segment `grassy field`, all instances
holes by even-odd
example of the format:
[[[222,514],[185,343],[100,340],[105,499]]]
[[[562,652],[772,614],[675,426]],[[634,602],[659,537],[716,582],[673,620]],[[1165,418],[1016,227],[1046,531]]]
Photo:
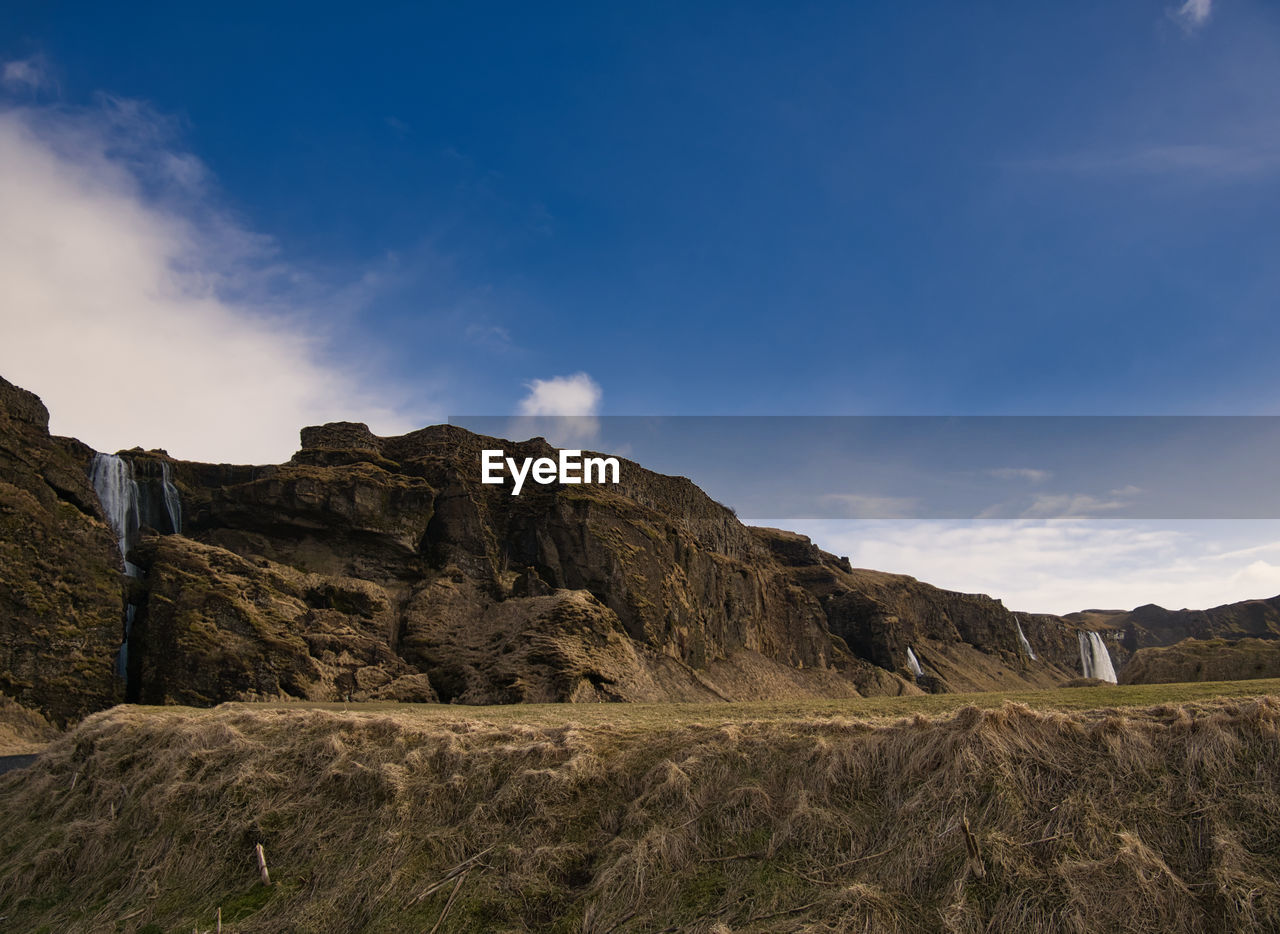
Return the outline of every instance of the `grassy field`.
[[[684,725],[753,720],[768,721],[833,717],[874,720],[947,714],[968,706],[991,710],[1012,702],[1038,710],[1091,711],[1103,717],[1113,709],[1191,703],[1208,700],[1280,695],[1280,679],[1253,680],[1142,685],[1114,685],[1099,683],[1095,686],[1030,691],[878,697],[808,701],[717,703],[569,705],[565,704],[507,705],[482,707],[385,703],[317,704],[298,702],[234,705],[224,707],[295,709],[392,713],[435,721],[469,720],[499,725],[521,724],[590,726],[601,724],[645,730]]]
[[[26,931],[207,932],[220,911],[225,932],[547,931],[580,934],[624,932],[1015,931],[1231,931],[1280,929],[1280,699],[1280,682],[1250,682],[1066,689],[1005,695],[937,696],[795,704],[532,706],[479,708],[401,705],[232,704],[212,709],[121,707],[95,715],[52,743],[33,768],[0,779],[0,929]],[[264,846],[272,884],[260,884],[255,845]]]

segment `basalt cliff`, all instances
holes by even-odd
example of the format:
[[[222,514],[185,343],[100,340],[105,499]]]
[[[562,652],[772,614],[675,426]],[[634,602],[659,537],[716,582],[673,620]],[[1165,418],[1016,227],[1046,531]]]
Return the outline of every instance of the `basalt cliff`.
[[[1132,650],[1113,621],[1012,613],[991,597],[940,590],[909,577],[859,569],[790,532],[745,526],[687,479],[657,474],[624,459],[618,485],[530,485],[519,496],[480,481],[480,450],[498,447],[519,458],[554,454],[542,438],[512,444],[445,425],[382,439],[355,422],[302,429],[300,449],[286,465],[256,466],[193,463],[138,449],[108,457],[48,432],[48,413],[37,397],[0,379],[0,692],[63,723],[120,701],[206,705],[233,699],[387,700],[475,703],[740,700],[1048,687],[1081,676],[1081,632],[1099,630],[1118,669]]]

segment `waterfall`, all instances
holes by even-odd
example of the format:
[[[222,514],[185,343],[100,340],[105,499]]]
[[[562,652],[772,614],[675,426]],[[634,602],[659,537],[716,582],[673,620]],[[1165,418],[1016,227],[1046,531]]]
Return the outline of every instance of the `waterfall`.
[[[136,544],[139,530],[145,523],[159,528],[166,521],[170,531],[178,535],[182,529],[182,513],[179,493],[172,480],[171,465],[165,461],[160,461],[160,496],[157,502],[153,467],[144,462],[144,478],[140,483],[133,463],[126,458],[111,454],[95,454],[90,469],[90,477],[126,563],[126,574],[132,577],[139,576],[137,569],[126,558]],[[159,514],[163,507],[163,520]]]
[[[161,461],[163,499],[172,530],[174,534],[181,534],[182,526],[181,502],[177,489],[172,482],[171,475],[171,465],[166,461]]]
[[[99,453],[94,455],[90,470],[90,479],[101,503],[112,531],[117,537],[118,546],[125,563],[125,573],[131,577],[139,577],[138,569],[128,561],[128,555],[136,541],[141,522],[138,485],[135,479],[133,465],[128,461],[116,455]]]
[[[1017,627],[1017,633],[1022,648],[1031,661],[1036,661],[1037,657],[1034,652],[1020,625],[1020,620],[1015,615],[1015,623]]]
[[[908,647],[906,651],[908,665],[914,676],[918,679],[924,675],[919,662],[911,647]]]
[[[117,455],[99,453],[94,455],[90,468],[90,478],[121,552],[126,577],[141,578],[141,570],[127,559],[137,542],[139,531],[144,524],[157,525],[159,507],[154,494],[155,479],[153,472],[144,477],[144,484],[139,484],[133,462]],[[172,533],[180,533],[182,525],[181,503],[178,491],[172,480],[170,463],[160,460],[160,489],[164,512]],[[126,697],[130,697],[129,651],[138,605],[130,601],[125,606],[123,638],[116,657],[116,673],[126,684]]]
[[[1082,667],[1084,677],[1116,683],[1117,677],[1108,651],[1100,635],[1094,631],[1079,631],[1078,636]]]

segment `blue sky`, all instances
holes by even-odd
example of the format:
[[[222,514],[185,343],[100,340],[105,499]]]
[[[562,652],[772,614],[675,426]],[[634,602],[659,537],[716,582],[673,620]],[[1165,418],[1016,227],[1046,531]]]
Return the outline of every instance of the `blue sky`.
[[[0,373],[45,397],[59,430],[108,449],[141,443],[208,460],[277,460],[290,454],[298,425],[344,416],[399,431],[460,413],[739,414],[1275,414],[1280,405],[1277,368],[1280,224],[1280,8],[1247,0],[1110,3],[490,5],[222,5],[211,7],[16,2],[0,12],[0,314]]]

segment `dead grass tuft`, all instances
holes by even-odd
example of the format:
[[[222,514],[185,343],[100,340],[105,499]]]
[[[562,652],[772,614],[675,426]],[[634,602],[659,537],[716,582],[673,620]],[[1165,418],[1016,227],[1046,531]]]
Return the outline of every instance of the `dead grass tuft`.
[[[866,722],[842,716],[758,716],[708,706],[699,717],[655,723],[652,711],[619,707],[574,719],[573,710],[463,714],[443,707],[340,711],[231,705],[212,710],[120,708],[93,716],[54,743],[30,771],[1,778],[0,913],[14,930],[209,929],[220,906],[226,931],[555,931],[596,934],[612,931],[1078,931],[1189,932],[1280,928],[1280,701],[1266,697],[1067,712],[1014,703],[992,709],[970,703],[951,714]],[[253,854],[257,842],[265,847],[274,885],[261,887]]]
[[[21,755],[37,753],[60,734],[58,729],[38,712],[27,708],[5,695],[0,694],[0,755]]]

